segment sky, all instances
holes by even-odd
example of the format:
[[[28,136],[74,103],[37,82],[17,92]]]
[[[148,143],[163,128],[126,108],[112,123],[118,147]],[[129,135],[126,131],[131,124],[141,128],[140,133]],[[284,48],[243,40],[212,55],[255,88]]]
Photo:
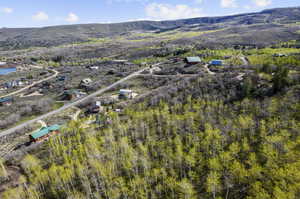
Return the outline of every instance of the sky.
[[[169,20],[187,18],[211,16],[219,16],[251,12],[255,12],[271,8],[300,6],[300,0],[0,0],[0,27],[39,27],[56,25],[94,23],[113,23],[129,21],[144,20]]]

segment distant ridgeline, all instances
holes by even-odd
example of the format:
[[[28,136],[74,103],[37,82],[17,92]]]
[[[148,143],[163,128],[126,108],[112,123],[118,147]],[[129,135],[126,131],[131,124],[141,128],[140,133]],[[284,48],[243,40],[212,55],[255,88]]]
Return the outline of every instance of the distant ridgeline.
[[[108,24],[89,24],[61,26],[38,28],[22,28],[16,29],[4,28],[0,29],[0,45],[3,50],[39,46],[43,47],[54,46],[71,43],[90,41],[91,38],[98,39],[124,35],[133,32],[149,32],[158,33],[176,30],[181,31],[182,27],[185,32],[199,27],[199,31],[222,30],[219,34],[212,33],[206,34],[212,36],[217,43],[240,43],[260,44],[272,43],[275,41],[286,41],[299,38],[299,34],[296,32],[300,30],[296,23],[300,21],[300,7],[294,8],[284,8],[267,10],[257,13],[251,13],[220,17],[208,17],[167,21],[143,21]],[[207,41],[212,42],[211,37],[202,37],[203,41]],[[288,27],[284,24],[291,24]],[[234,34],[235,37],[229,37]]]

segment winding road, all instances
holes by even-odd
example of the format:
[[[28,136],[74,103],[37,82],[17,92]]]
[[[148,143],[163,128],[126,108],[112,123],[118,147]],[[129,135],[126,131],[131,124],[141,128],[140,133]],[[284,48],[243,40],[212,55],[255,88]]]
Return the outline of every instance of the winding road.
[[[138,71],[133,73],[126,77],[114,83],[109,86],[99,90],[94,93],[87,96],[76,101],[66,105],[60,108],[45,114],[36,118],[23,123],[19,125],[4,131],[0,132],[0,138],[14,133],[16,131],[23,129],[27,126],[36,122],[40,120],[43,120],[49,117],[64,111],[65,110],[72,107],[80,104],[85,101],[89,99],[97,96],[111,89],[117,85],[126,81],[138,75],[149,68],[149,66]],[[156,64],[152,66],[156,66],[160,64]]]
[[[0,96],[1,98],[8,97],[18,94],[36,85],[49,80],[54,78],[57,77],[58,73],[59,75],[59,72],[53,69],[54,70],[48,70],[54,73],[53,75],[46,78],[33,83],[33,84],[27,86],[14,92],[7,94],[3,96]]]

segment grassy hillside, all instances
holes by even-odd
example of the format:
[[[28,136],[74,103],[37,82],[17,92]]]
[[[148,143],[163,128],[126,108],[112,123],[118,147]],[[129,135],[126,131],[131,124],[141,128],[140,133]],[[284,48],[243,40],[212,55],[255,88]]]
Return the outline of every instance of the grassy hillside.
[[[237,42],[244,42],[248,40],[253,41],[260,38],[255,36],[256,35],[263,36],[257,32],[261,31],[269,37],[262,37],[268,41],[275,40],[288,40],[295,39],[296,35],[296,31],[300,29],[298,25],[287,28],[282,25],[300,21],[300,8],[283,8],[279,9],[266,10],[260,13],[253,13],[222,17],[210,17],[158,22],[156,21],[147,21],[131,22],[111,24],[93,24],[77,25],[61,26],[38,28],[32,28],[16,29],[4,28],[0,29],[0,45],[3,50],[11,49],[26,48],[36,46],[40,46],[44,47],[51,46],[55,46],[63,44],[88,41],[92,38],[101,38],[119,36],[125,36],[133,32],[163,32],[175,30],[186,31],[191,31],[196,29],[198,31],[208,31],[214,29],[219,29],[228,28],[231,30],[225,34],[228,34],[233,31],[237,34],[244,36],[239,40],[234,41]],[[251,40],[252,34],[250,30],[257,31],[252,40]],[[254,25],[259,25],[257,29]]]

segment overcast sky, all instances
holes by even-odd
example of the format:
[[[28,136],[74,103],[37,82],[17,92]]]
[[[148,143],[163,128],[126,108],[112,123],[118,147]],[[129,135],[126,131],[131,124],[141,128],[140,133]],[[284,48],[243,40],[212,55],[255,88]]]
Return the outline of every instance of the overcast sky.
[[[270,8],[300,6],[300,0],[0,0],[0,27],[35,27],[55,25],[65,24],[92,23],[110,23],[139,20],[165,20],[208,16],[219,16],[226,15],[249,12],[259,11]]]

